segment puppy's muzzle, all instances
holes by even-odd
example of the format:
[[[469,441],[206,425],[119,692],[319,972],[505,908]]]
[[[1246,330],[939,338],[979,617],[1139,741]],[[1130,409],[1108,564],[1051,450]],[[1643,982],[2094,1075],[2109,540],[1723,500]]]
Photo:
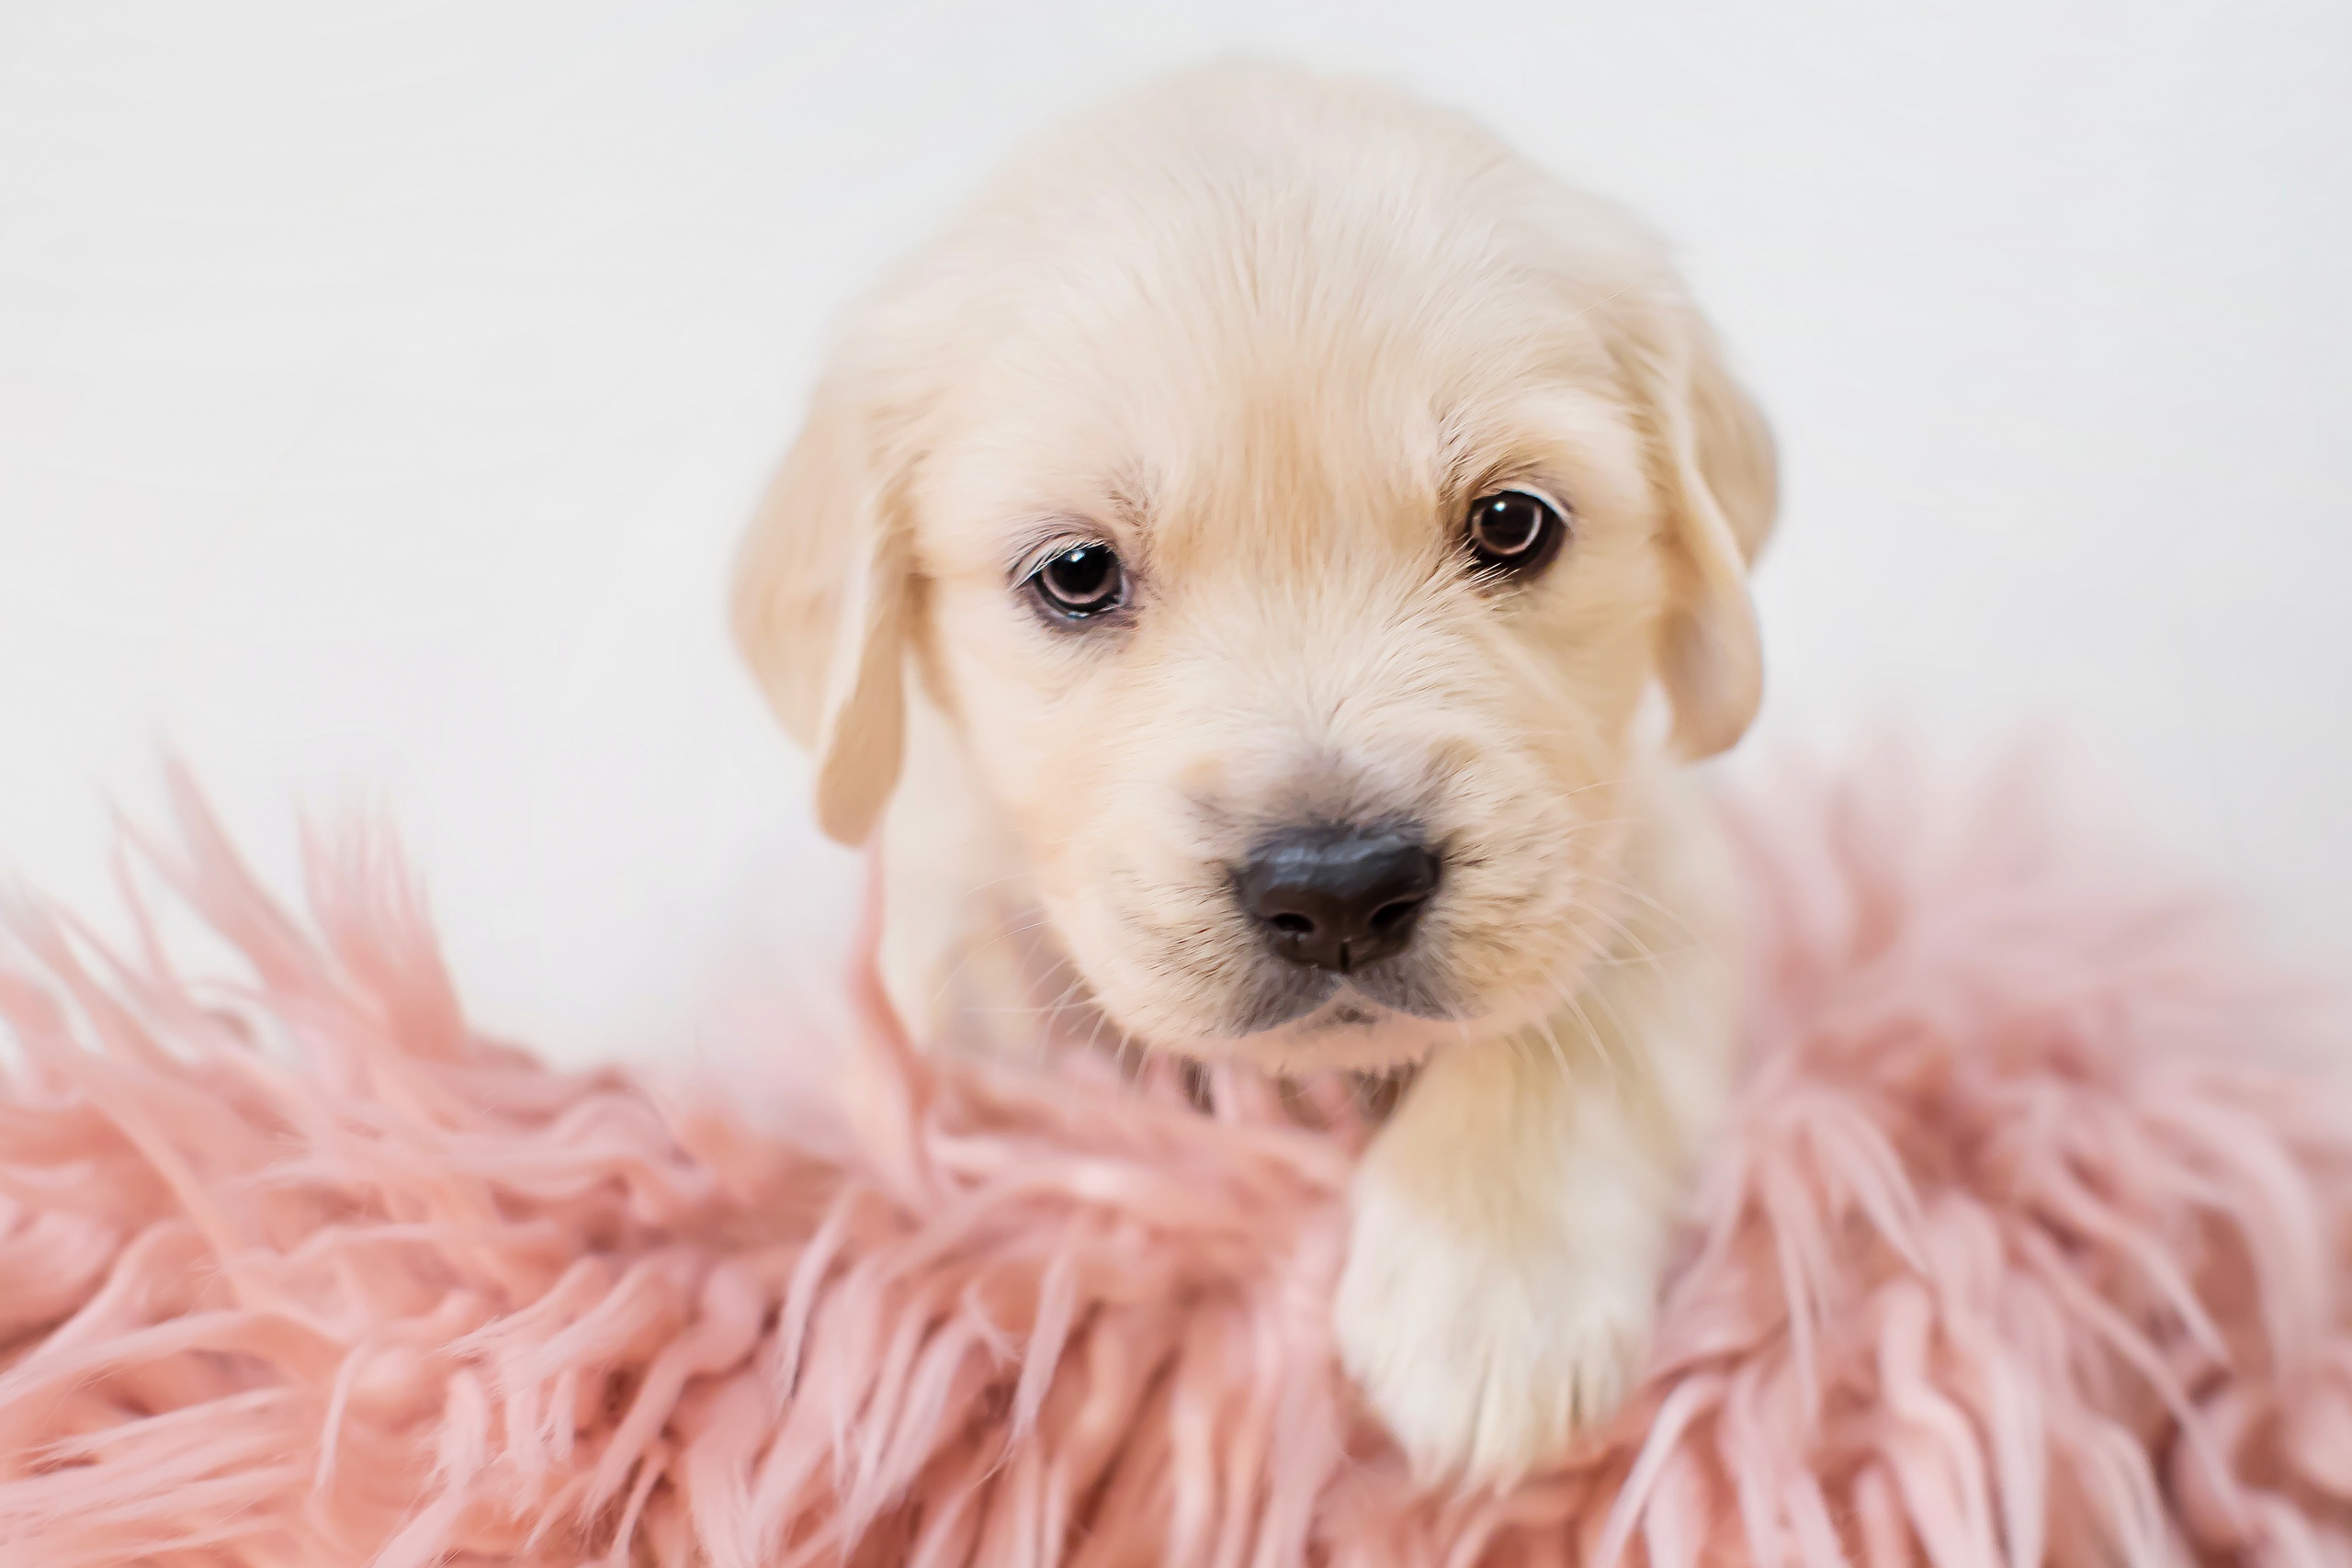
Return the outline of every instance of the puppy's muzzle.
[[[1290,963],[1345,975],[1402,951],[1410,943],[1421,914],[1439,884],[1442,861],[1419,833],[1408,829],[1319,825],[1284,829],[1260,842],[1237,877],[1237,898],[1277,955]]]

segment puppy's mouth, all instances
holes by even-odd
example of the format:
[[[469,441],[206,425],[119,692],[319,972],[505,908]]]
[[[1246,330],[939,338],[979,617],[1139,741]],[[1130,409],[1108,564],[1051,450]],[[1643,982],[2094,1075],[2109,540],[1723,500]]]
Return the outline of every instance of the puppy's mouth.
[[[1347,1028],[1367,1028],[1381,1022],[1384,1014],[1374,1008],[1362,1004],[1351,998],[1343,997],[1335,999],[1299,1022],[1300,1032],[1311,1033]]]
[[[1334,1071],[1384,1072],[1421,1061],[1453,1032],[1442,1020],[1423,1012],[1408,1012],[1374,999],[1351,985],[1329,986],[1321,1000],[1290,1010],[1280,1021],[1217,1041],[1198,1055],[1250,1062],[1261,1068],[1286,1074]]]
[[[1404,973],[1387,972],[1399,966],[1381,965],[1346,976],[1309,973],[1267,976],[1265,987],[1226,1037],[1197,1055],[1250,1060],[1264,1067],[1283,1072],[1337,1070],[1380,1071],[1419,1061],[1453,1032],[1453,1015]]]
[[[1314,970],[1291,970],[1264,977],[1252,998],[1237,1010],[1232,1033],[1244,1038],[1282,1031],[1296,1034],[1369,1026],[1400,1016],[1425,1021],[1444,1021],[1453,1014],[1406,965],[1380,964],[1345,976]]]

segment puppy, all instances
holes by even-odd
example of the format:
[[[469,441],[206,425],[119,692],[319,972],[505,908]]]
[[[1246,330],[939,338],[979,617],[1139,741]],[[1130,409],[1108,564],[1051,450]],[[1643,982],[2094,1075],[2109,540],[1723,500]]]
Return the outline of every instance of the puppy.
[[[1345,1366],[1426,1471],[1502,1478],[1555,1455],[1618,1401],[1637,1369],[1687,1167],[1727,1092],[1736,1002],[1720,852],[1678,765],[1730,746],[1758,705],[1760,656],[1745,577],[1776,509],[1772,443],[1652,237],[1613,208],[1556,184],[1465,119],[1374,85],[1248,64],[1194,71],[1146,88],[1046,138],[856,313],[741,551],[733,615],[742,649],[786,729],[811,748],[820,823],[847,844],[882,834],[888,987],[918,1034],[992,1049],[1033,1046],[1042,1017],[1077,1010],[1126,1043],[1290,1074],[1419,1068],[1360,1168],[1335,1328]]]

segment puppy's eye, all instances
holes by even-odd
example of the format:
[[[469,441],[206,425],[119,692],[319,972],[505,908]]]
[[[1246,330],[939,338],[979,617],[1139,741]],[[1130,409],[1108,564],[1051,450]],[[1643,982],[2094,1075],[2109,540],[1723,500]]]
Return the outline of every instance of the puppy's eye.
[[[1480,571],[1520,578],[1542,570],[1557,554],[1568,529],[1554,504],[1527,491],[1508,490],[1483,496],[1472,503],[1465,521],[1465,543]]]
[[[1119,608],[1126,600],[1126,579],[1119,558],[1111,546],[1097,541],[1063,547],[1039,563],[1026,583],[1047,611],[1066,620],[1086,619]]]

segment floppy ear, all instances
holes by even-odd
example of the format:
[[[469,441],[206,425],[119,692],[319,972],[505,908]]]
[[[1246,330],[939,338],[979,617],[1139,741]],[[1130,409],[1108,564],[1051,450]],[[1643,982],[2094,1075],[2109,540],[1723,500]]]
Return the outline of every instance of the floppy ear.
[[[1712,332],[1689,306],[1678,302],[1639,359],[1666,494],[1673,599],[1660,631],[1660,674],[1674,710],[1677,750],[1694,761],[1725,750],[1746,733],[1761,701],[1761,644],[1747,585],[1747,570],[1770,531],[1778,505],[1777,460],[1771,434],[1754,402],[1729,376]]]
[[[820,386],[803,430],[764,497],[741,547],[735,570],[731,616],[738,644],[783,727],[815,755],[815,815],[823,832],[843,844],[857,845],[870,835],[899,773],[904,728],[903,666],[911,574],[896,481],[876,440],[876,412],[859,378],[838,368]]]

